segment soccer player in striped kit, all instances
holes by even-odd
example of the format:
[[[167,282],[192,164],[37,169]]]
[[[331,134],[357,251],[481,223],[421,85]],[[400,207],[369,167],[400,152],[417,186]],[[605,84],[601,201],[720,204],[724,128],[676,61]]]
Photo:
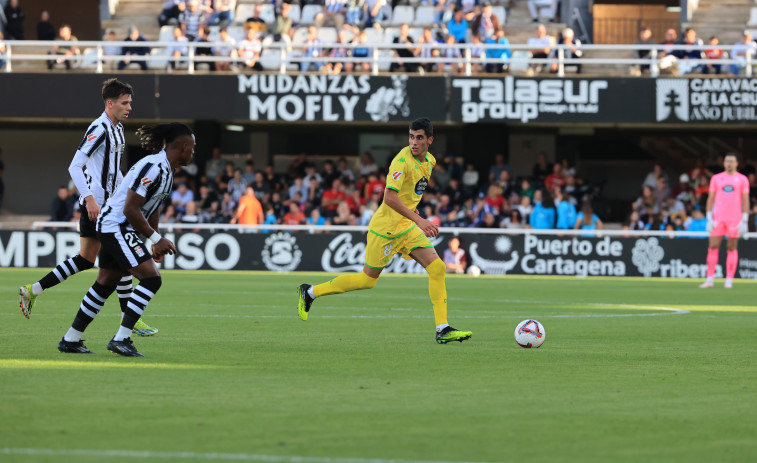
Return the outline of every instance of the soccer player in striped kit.
[[[725,155],[724,160],[725,171],[714,175],[710,181],[709,194],[706,206],[707,230],[710,234],[707,258],[707,273],[706,280],[699,288],[711,288],[714,284],[714,278],[719,258],[719,249],[724,236],[728,236],[727,243],[726,276],[724,288],[731,288],[738,264],[738,254],[737,247],[739,237],[748,232],[749,202],[749,181],[747,177],[737,171],[738,159],[736,154],[731,152]]]
[[[104,112],[96,120],[91,123],[69,167],[69,172],[80,194],[79,205],[81,211],[80,228],[80,253],[60,263],[39,281],[19,287],[20,309],[23,315],[28,319],[37,297],[45,290],[65,281],[69,276],[93,267],[100,245],[95,227],[95,222],[102,207],[122,180],[121,164],[125,146],[124,130],[121,122],[130,115],[133,92],[132,86],[114,78],[104,81],[101,92],[105,105]],[[126,276],[119,283],[117,288],[122,313],[133,288],[131,276]],[[143,336],[152,336],[159,331],[142,322],[134,328],[137,333]]]
[[[194,154],[195,140],[193,132],[188,126],[178,123],[143,125],[137,133],[140,137],[143,148],[154,154],[145,157],[132,167],[107,202],[97,220],[96,228],[101,244],[99,255],[99,269],[96,281],[84,297],[71,327],[60,342],[57,348],[63,353],[91,353],[81,339],[83,333],[99,312],[124,275],[130,274],[140,280],[128,299],[118,332],[108,344],[108,350],[123,356],[144,357],[131,342],[131,335],[136,324],[149,303],[161,287],[161,276],[154,262],[160,262],[165,254],[174,254],[176,249],[173,243],[160,235],[157,229],[161,203],[170,196],[175,168],[189,164]],[[149,238],[153,244],[150,253],[140,235]]]

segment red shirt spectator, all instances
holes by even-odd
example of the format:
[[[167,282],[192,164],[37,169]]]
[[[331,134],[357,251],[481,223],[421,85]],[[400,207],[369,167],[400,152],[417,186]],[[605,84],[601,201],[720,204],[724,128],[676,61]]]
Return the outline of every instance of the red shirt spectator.
[[[350,196],[347,197],[345,201],[346,201],[349,207],[351,214],[358,215],[359,213],[360,206],[366,204],[366,200],[360,194],[360,190],[353,190]]]
[[[365,188],[365,198],[377,199],[372,197],[374,194],[378,194],[377,200],[382,200],[383,196],[385,185],[375,174],[370,174],[368,183]]]
[[[486,197],[486,203],[491,206],[495,210],[495,214],[498,215],[502,214],[505,211],[506,205],[504,197],[501,195],[500,190],[495,184],[489,187],[488,193]]]
[[[344,200],[346,195],[341,189],[341,181],[338,179],[334,179],[332,183],[332,188],[324,192],[321,199],[321,204],[325,210],[327,216],[333,216],[336,212],[339,203]]]
[[[289,212],[284,215],[283,219],[283,223],[287,225],[297,225],[304,224],[306,220],[305,214],[300,210],[296,201],[292,201],[289,206],[290,208]]]
[[[555,187],[562,187],[566,184],[566,180],[562,174],[562,165],[559,163],[555,163],[553,167],[553,172],[545,178],[545,186],[550,193],[554,192]]]

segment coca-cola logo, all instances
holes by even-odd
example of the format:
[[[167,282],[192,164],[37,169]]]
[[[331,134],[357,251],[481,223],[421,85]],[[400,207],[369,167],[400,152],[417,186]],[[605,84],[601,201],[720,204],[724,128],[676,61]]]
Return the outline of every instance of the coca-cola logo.
[[[346,232],[338,235],[332,240],[322,254],[321,265],[324,271],[332,272],[363,271],[365,251],[366,246],[364,241],[353,243],[353,237],[357,235]],[[407,260],[395,255],[389,263],[384,269],[384,272],[397,273],[424,273],[425,269],[419,264],[413,260]],[[435,246],[442,242],[442,237],[431,238],[431,243]]]

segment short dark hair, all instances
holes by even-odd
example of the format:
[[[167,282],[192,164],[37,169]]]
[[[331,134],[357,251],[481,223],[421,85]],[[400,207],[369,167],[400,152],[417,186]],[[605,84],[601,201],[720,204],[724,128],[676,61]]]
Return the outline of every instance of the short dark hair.
[[[433,136],[433,126],[431,120],[425,117],[414,120],[410,125],[410,130],[423,130],[428,138]]]
[[[190,127],[182,123],[172,122],[172,123],[144,125],[139,128],[136,132],[140,139],[141,146],[152,154],[157,153],[172,142],[183,136],[192,136],[193,133]]]
[[[724,155],[724,159],[730,156],[734,157],[737,161],[738,160],[738,156],[737,153],[733,152],[729,152]]]
[[[134,93],[131,85],[120,81],[116,78],[112,78],[103,82],[102,91],[102,95],[103,101],[119,99],[123,95],[133,95]]]

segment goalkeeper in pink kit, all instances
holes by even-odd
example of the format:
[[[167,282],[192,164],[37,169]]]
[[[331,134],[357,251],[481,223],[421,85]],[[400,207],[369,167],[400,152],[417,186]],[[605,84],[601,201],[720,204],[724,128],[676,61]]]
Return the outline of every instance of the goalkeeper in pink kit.
[[[738,163],[736,153],[727,153],[724,159],[724,171],[713,176],[710,181],[709,195],[706,206],[707,230],[710,234],[707,258],[707,279],[699,288],[712,288],[719,257],[719,248],[723,240],[723,236],[727,236],[727,252],[725,288],[731,288],[738,264],[738,239],[748,231],[749,183],[747,177],[735,171]]]

